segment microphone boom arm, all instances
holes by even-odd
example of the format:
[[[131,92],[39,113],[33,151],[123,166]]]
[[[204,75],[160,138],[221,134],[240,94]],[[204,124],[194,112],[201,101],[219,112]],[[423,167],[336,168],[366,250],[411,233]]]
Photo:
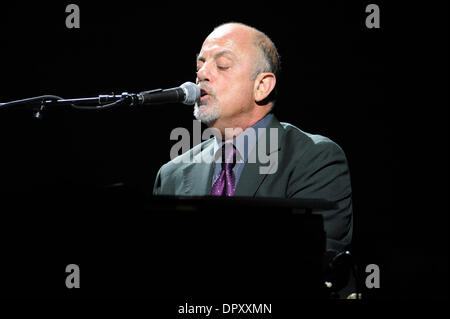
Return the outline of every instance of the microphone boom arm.
[[[67,99],[54,95],[46,95],[17,100],[4,103],[0,103],[0,110],[9,107],[22,105],[31,106],[34,111],[34,116],[39,119],[43,110],[50,106],[70,106],[76,109],[87,110],[98,110],[110,108],[121,105],[134,105],[137,101],[137,95],[125,92],[120,95],[100,95],[96,97],[84,98]]]

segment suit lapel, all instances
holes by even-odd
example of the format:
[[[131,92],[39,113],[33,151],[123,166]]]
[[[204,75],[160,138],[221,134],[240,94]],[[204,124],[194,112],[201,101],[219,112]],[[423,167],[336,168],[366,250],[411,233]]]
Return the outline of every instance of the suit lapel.
[[[212,166],[214,147],[213,138],[210,142],[206,142],[205,145],[197,153],[193,154],[192,161],[186,165],[186,166],[183,170],[183,180],[181,190],[185,195],[192,196],[200,196],[209,194],[211,189],[211,182],[213,170],[213,164]]]
[[[256,158],[256,163],[246,163],[241,175],[235,191],[235,196],[239,196],[254,197],[262,183],[268,174],[262,173],[259,169],[264,166],[268,171],[276,165],[277,168],[281,149],[281,142],[284,136],[284,129],[274,115],[265,130],[258,139],[256,146],[252,152],[254,157],[250,156],[249,158]],[[263,143],[265,148],[262,150],[266,155],[274,158],[274,160],[270,162],[270,168],[268,163],[262,163],[258,155],[258,150]],[[275,141],[279,144],[274,145]]]

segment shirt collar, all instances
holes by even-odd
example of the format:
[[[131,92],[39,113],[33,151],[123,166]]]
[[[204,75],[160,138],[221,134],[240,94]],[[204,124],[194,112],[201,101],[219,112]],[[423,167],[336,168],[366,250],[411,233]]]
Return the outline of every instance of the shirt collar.
[[[255,146],[258,139],[263,130],[258,130],[261,128],[266,128],[273,116],[273,113],[269,113],[259,121],[234,138],[233,141],[234,146],[236,147],[237,153],[236,157],[237,163],[243,163],[247,162],[248,156]],[[225,143],[222,141],[218,142],[217,138],[214,138],[214,152],[216,160],[221,158],[220,157],[217,152]],[[256,133],[256,139],[250,137],[252,136],[249,130],[254,130]]]

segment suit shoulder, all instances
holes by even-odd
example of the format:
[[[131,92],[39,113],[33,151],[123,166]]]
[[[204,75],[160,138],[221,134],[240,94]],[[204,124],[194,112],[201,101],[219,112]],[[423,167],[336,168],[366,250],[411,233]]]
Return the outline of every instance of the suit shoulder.
[[[306,132],[295,126],[289,123],[281,122],[281,126],[284,128],[285,134],[285,142],[287,147],[290,148],[295,147],[296,152],[300,155],[308,154],[314,157],[314,154],[323,153],[331,155],[345,156],[344,152],[340,146],[335,142],[329,138],[318,134],[313,134]]]
[[[295,126],[289,123],[281,122],[281,126],[284,128],[286,137],[292,140],[295,140],[304,144],[312,146],[317,145],[325,145],[329,144],[339,146],[329,138],[318,134],[313,134],[306,132]]]

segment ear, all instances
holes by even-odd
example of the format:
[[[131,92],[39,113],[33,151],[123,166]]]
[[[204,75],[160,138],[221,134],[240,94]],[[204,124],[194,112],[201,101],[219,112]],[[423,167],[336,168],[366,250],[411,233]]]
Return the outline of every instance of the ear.
[[[256,102],[258,103],[262,101],[266,98],[267,98],[274,88],[276,83],[276,78],[274,74],[272,73],[267,72],[263,72],[259,74],[255,80],[254,87],[254,97]]]

